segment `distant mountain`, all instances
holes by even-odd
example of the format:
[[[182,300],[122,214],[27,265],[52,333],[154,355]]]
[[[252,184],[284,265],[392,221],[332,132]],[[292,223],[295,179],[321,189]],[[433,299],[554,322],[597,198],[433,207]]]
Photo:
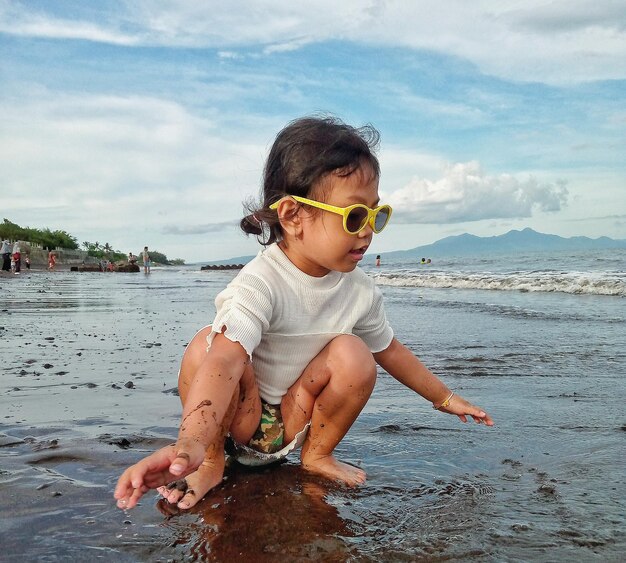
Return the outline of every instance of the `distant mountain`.
[[[447,237],[429,245],[419,246],[408,250],[388,252],[383,255],[389,258],[447,256],[458,256],[488,253],[510,253],[534,251],[579,250],[595,250],[617,248],[626,248],[626,239],[617,240],[606,237],[594,239],[582,236],[566,238],[555,235],[539,233],[530,228],[526,228],[522,230],[512,230],[502,235],[487,237],[480,237],[466,233],[461,235]]]
[[[601,237],[596,239],[580,236],[566,238],[555,235],[539,233],[530,228],[526,228],[522,230],[512,230],[505,234],[489,237],[481,237],[465,233],[461,235],[447,237],[428,245],[420,246],[406,250],[386,252],[381,254],[387,258],[401,258],[445,256],[462,256],[488,253],[492,254],[540,251],[571,250],[595,250],[617,248],[626,248],[626,239],[612,239],[608,237]],[[253,259],[254,255],[249,256],[241,256],[223,260],[200,262],[196,264],[226,265],[239,264],[245,264]]]

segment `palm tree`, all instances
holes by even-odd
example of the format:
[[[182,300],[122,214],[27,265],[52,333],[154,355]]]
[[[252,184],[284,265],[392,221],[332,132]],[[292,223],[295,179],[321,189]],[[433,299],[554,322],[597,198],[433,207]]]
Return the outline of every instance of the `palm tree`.
[[[112,248],[108,242],[103,246],[104,251],[107,252],[111,251],[112,249]]]
[[[82,242],[82,246],[86,249],[84,250],[89,250],[91,243],[87,241],[83,241],[85,242]]]

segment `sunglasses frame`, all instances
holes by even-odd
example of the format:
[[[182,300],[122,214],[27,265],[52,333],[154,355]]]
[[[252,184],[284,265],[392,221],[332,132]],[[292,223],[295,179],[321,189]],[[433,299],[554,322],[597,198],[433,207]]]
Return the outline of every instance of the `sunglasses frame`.
[[[392,207],[386,204],[373,209],[363,204],[354,204],[347,207],[339,207],[294,195],[290,195],[282,198],[276,202],[270,205],[270,209],[274,210],[278,208],[280,202],[286,198],[290,198],[300,203],[308,205],[339,215],[343,217],[343,227],[345,232],[352,235],[358,234],[369,224],[373,232],[377,234],[381,232],[388,224],[392,214]],[[364,208],[367,212],[367,218],[362,225],[357,231],[350,231],[347,227],[347,220],[349,213],[356,208]],[[377,230],[375,226],[375,218],[382,209],[388,209],[387,219],[382,227]]]

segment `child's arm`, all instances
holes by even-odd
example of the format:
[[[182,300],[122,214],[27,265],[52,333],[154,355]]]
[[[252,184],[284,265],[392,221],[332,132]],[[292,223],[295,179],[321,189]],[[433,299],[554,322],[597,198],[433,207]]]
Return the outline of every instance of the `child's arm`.
[[[374,355],[375,361],[393,377],[431,402],[438,410],[457,415],[463,422],[467,422],[467,416],[471,416],[477,423],[484,423],[489,426],[493,426],[494,422],[486,412],[470,403],[457,394],[453,394],[447,386],[442,382],[407,348],[394,338],[388,348]]]
[[[177,443],[162,448],[127,469],[118,480],[114,495],[120,508],[132,508],[147,490],[161,486],[187,475],[199,467],[204,458],[207,448],[229,429],[222,427],[226,412],[248,361],[247,353],[239,343],[232,342],[219,333],[214,339],[210,349],[197,371],[184,399],[183,413]]]

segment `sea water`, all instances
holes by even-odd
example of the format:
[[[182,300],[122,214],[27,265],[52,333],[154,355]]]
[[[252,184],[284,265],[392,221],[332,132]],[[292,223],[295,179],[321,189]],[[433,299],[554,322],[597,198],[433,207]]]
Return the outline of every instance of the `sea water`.
[[[490,412],[497,425],[488,429],[433,410],[429,404],[381,370],[373,396],[336,452],[338,456],[367,470],[368,482],[352,491],[313,480],[300,470],[296,459],[266,472],[235,472],[193,512],[163,516],[150,494],[136,510],[126,514],[113,508],[112,487],[122,468],[175,437],[181,409],[174,393],[179,356],[196,330],[212,321],[215,295],[237,274],[233,271],[200,271],[197,265],[174,268],[154,268],[151,275],[55,272],[0,280],[3,298],[1,336],[12,352],[5,355],[0,384],[0,507],[6,516],[0,520],[7,554],[50,560],[95,553],[110,560],[227,559],[281,556],[325,560],[403,561],[430,558],[465,560],[589,560],[618,561],[623,556],[626,506],[623,493],[626,385],[626,251],[542,253],[451,258],[432,256],[430,265],[417,260],[384,261],[379,268],[368,255],[361,266],[380,286],[394,334],[452,389]]]
[[[432,482],[456,474],[456,487],[471,489],[453,494],[472,523],[463,528],[453,499],[444,518],[420,511],[421,522],[456,530],[466,550],[455,551],[453,556],[464,558],[478,552],[499,559],[534,560],[588,560],[596,558],[619,559],[619,545],[624,546],[624,496],[622,492],[626,393],[626,251],[542,253],[454,258],[432,258],[431,264],[405,260],[364,267],[377,281],[385,297],[389,318],[399,339],[404,340],[419,357],[452,388],[491,412],[497,426],[482,433],[463,433],[449,421],[435,431],[438,421],[420,416],[411,423],[415,407],[401,407],[400,423],[394,423],[392,433],[407,434],[407,455],[388,454],[386,460],[397,458],[398,469],[409,481],[423,479],[425,469],[433,465]],[[391,380],[382,376],[387,397],[406,397]],[[409,428],[418,426],[415,448],[409,448]]]

